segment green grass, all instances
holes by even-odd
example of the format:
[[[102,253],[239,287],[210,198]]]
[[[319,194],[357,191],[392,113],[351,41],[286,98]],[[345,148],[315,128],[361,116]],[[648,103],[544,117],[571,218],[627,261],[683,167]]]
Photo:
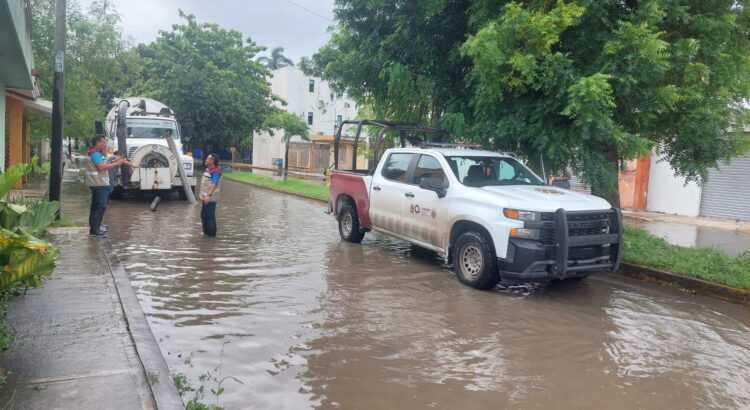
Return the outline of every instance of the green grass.
[[[750,252],[746,252],[736,257],[731,257],[721,251],[711,248],[687,248],[669,244],[662,238],[655,236],[640,228],[626,227],[624,234],[624,261],[687,276],[699,278],[708,281],[742,289],[750,290]]]
[[[687,248],[669,244],[665,240],[639,228],[626,227],[624,234],[624,261],[687,276],[699,278],[704,280],[737,288],[750,290],[750,251],[737,257],[731,257],[721,251],[710,248]],[[328,190],[327,186],[293,178],[282,181],[270,177],[238,172],[224,174],[227,178],[282,191],[324,200],[328,200]]]
[[[328,200],[328,187],[325,185],[313,183],[299,179],[289,177],[284,181],[276,179],[272,177],[242,172],[229,172],[223,175],[226,178],[232,180],[248,183],[259,186],[264,187],[326,201]]]

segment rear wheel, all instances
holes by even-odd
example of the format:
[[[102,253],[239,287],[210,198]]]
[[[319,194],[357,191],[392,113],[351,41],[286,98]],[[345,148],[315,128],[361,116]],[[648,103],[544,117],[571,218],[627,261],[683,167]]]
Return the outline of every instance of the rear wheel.
[[[484,290],[493,288],[500,282],[500,277],[495,256],[489,241],[481,233],[474,231],[469,231],[460,235],[456,241],[454,249],[454,269],[459,281],[471,287]]]
[[[356,209],[352,203],[345,203],[341,208],[338,215],[338,226],[341,238],[347,241],[357,243],[361,242],[365,234],[365,233],[360,230],[360,225]]]

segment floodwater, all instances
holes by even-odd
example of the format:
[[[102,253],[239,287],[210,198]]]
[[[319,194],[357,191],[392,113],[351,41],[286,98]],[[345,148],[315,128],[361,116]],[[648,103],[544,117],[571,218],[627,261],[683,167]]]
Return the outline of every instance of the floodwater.
[[[750,311],[741,307],[612,275],[573,282],[481,292],[462,286],[434,255],[380,235],[368,234],[361,246],[340,241],[334,219],[324,213],[320,204],[226,181],[218,211],[219,233],[216,239],[203,238],[199,223],[199,208],[176,200],[162,202],[154,214],[147,210],[149,200],[111,203],[106,220],[112,240],[173,373],[184,373],[196,387],[200,375],[214,371],[215,378],[234,377],[223,381],[219,404],[229,409],[376,408],[400,409],[567,408],[647,409],[680,408],[750,408]],[[206,402],[215,402],[216,382],[206,382]],[[80,194],[82,188],[66,188]]]
[[[712,247],[734,257],[746,252],[750,252],[750,232],[746,232],[685,224],[674,223],[663,221],[649,221],[640,219],[630,218],[627,222],[631,225],[644,228],[651,233],[663,238],[668,242],[672,244],[684,247]]]

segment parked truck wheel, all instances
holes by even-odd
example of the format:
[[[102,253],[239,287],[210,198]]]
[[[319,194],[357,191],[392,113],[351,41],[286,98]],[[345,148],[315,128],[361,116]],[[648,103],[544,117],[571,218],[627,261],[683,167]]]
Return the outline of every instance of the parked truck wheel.
[[[178,194],[178,198],[181,200],[187,200],[187,195],[182,187],[179,187],[177,190]]]
[[[493,288],[499,283],[500,277],[495,256],[489,241],[481,233],[474,231],[469,231],[460,235],[456,241],[454,248],[454,269],[459,281],[471,287],[484,290]]]
[[[342,239],[349,242],[360,243],[364,237],[365,233],[360,230],[360,225],[356,209],[352,203],[345,203],[341,208],[338,215],[338,227]]]

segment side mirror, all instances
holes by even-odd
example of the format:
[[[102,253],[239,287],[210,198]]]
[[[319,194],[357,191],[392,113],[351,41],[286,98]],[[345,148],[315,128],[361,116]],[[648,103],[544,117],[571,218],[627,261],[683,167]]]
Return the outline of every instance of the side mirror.
[[[104,129],[102,121],[95,121],[95,135],[104,135]]]
[[[444,187],[443,181],[442,179],[430,177],[431,178],[422,178],[419,185],[421,189],[429,190],[434,192],[437,194],[438,198],[442,198],[446,196],[447,191]]]

